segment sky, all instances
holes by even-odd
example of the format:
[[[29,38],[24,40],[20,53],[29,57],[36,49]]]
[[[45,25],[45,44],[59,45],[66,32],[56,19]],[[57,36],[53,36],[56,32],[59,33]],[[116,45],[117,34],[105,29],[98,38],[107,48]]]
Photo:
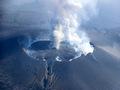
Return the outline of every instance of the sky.
[[[120,27],[120,4],[119,6],[120,0],[98,0],[97,9],[98,11],[97,12],[98,14],[90,19],[88,23],[86,24],[91,26],[93,27],[100,28],[113,28]],[[12,0],[6,1],[8,0],[3,0],[4,2],[5,7],[10,6],[16,6],[20,7],[19,6],[27,3],[31,3],[35,1],[36,0]]]
[[[97,28],[102,28],[106,29],[107,27],[107,29],[112,28],[120,27],[120,4],[119,6],[120,0],[98,0],[98,7],[97,5],[98,11],[98,15],[93,17],[89,22],[90,25]]]

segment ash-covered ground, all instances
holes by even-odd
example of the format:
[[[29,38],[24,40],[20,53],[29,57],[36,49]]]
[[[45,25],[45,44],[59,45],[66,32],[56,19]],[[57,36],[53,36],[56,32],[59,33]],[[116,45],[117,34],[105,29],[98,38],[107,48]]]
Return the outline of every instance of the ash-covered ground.
[[[7,0],[1,0],[2,4],[0,2],[0,90],[120,90],[120,29],[119,27],[115,28],[101,28],[103,25],[99,28],[99,24],[96,29],[96,27],[92,26],[97,23],[97,21],[93,23],[83,25],[85,31],[90,39],[90,44],[94,46],[94,51],[92,54],[84,55],[70,62],[66,61],[60,62],[53,60],[52,55],[53,57],[54,55],[54,50],[49,53],[49,58],[46,59],[55,61],[52,67],[52,75],[49,71],[51,68],[48,67],[42,57],[37,61],[37,59],[29,56],[25,52],[22,45],[21,45],[19,40],[25,41],[21,43],[28,43],[29,38],[36,39],[33,37],[39,37],[42,41],[50,39],[51,35],[51,29],[52,31],[51,23],[53,25],[57,22],[51,22],[49,18],[54,17],[54,16],[50,14],[50,15],[46,14],[38,9],[42,7],[42,3],[39,3],[38,0],[31,2],[26,1],[23,5],[23,1],[16,4],[17,3],[8,3]],[[48,43],[42,43],[40,48],[36,44],[34,49],[38,49],[45,48],[42,50],[46,49],[50,49],[47,47],[43,47]],[[67,55],[68,51],[62,51],[62,55]],[[50,25],[45,22],[42,21],[49,21]],[[42,10],[47,10],[48,7],[47,7]],[[120,21],[118,17],[116,21]],[[107,4],[101,4],[104,6]],[[26,41],[24,38],[27,37]],[[49,83],[48,81],[53,81]],[[104,15],[107,16],[107,14]],[[42,54],[41,52],[40,55]]]

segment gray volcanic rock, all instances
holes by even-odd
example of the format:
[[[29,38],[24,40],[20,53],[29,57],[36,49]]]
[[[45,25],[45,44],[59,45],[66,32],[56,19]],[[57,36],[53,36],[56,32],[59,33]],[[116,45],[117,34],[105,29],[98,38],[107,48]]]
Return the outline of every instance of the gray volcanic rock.
[[[0,3],[0,90],[120,90],[120,33],[120,28],[106,29],[99,29],[91,27],[84,26],[86,32],[90,38],[91,42],[95,49],[93,53],[85,56],[84,55],[70,62],[68,60],[74,57],[75,53],[70,48],[63,45],[61,49],[58,53],[54,47],[51,47],[53,43],[53,36],[52,34],[53,26],[57,23],[55,18],[54,22],[50,20],[56,16],[54,16],[46,10],[49,6],[45,9],[47,14],[41,13],[43,12],[38,9],[44,5],[37,0],[29,3],[14,5],[8,2],[8,0],[1,0]],[[36,58],[30,57],[23,49],[34,50],[38,51],[35,57]],[[58,54],[63,61],[61,62],[56,61],[55,58]],[[46,20],[48,22],[42,22]],[[44,55],[47,58],[43,58]],[[55,9],[54,7],[50,9]]]
[[[118,59],[114,57],[110,54],[95,46],[95,50],[93,54],[90,54],[86,56],[83,55],[79,58],[71,62],[55,62],[54,66],[53,67],[53,71],[55,75],[54,83],[52,87],[52,90],[81,90],[79,89],[86,90],[111,90],[118,90],[120,89],[119,85],[119,81],[120,69]],[[26,54],[19,45],[17,41],[17,38],[10,38],[12,39],[2,40],[0,42],[0,52],[1,50],[0,59],[0,82],[1,84],[0,89],[5,90],[12,90],[18,88],[16,89],[25,90],[42,90],[42,82],[45,71],[45,62],[41,60],[39,61],[33,59],[27,56]]]

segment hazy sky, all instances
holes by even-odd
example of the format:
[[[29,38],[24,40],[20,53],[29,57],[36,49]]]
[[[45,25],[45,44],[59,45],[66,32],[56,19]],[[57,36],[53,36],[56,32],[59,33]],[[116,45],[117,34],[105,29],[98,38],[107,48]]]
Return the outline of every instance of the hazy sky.
[[[120,0],[98,0],[98,6],[97,4],[98,14],[95,18],[95,16],[89,21],[89,25],[94,26],[92,27],[105,28],[111,28],[120,27],[120,7],[119,3],[120,5]],[[8,0],[10,1],[6,0],[2,0],[5,2],[3,3],[7,5],[5,6],[13,5],[11,6],[15,5],[19,6],[26,3],[30,3],[36,1],[34,0]]]
[[[104,28],[111,28],[120,27],[120,7],[119,3],[120,5],[120,0],[98,0],[98,13],[99,11],[98,16],[94,17],[93,16],[93,20],[92,18],[89,24],[95,27]]]

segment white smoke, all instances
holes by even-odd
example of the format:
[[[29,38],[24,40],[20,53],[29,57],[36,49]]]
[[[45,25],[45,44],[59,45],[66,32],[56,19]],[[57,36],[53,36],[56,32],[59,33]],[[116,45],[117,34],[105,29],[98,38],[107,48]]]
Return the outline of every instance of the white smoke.
[[[57,49],[59,49],[61,41],[62,42],[64,38],[63,28],[62,25],[57,25],[55,28],[54,34],[55,40],[55,45]]]
[[[89,53],[93,53],[94,49],[93,46],[90,45],[90,40],[87,36],[87,35],[81,26],[82,23],[89,20],[92,16],[96,15],[96,7],[97,1],[95,0],[38,0],[40,4],[41,8],[39,8],[41,13],[39,16],[46,22],[43,26],[45,28],[49,26],[51,26],[50,30],[51,29],[54,27],[53,35],[54,35],[55,42],[55,46],[59,53],[60,50],[62,50],[61,47],[62,42],[67,42],[68,46],[71,46],[72,50],[74,49],[76,55],[74,55],[76,56],[68,61],[70,61],[77,58],[81,56],[81,54],[87,55]],[[36,57],[37,51],[31,50],[27,50],[30,48],[23,50],[31,57],[36,59]],[[37,39],[33,40],[30,44],[34,43],[34,41],[39,41],[42,35],[36,35]],[[57,61],[62,61],[63,58],[62,58],[58,55],[56,58]],[[41,23],[39,23],[41,27],[42,26]],[[46,19],[48,16],[49,20]],[[51,24],[53,23],[54,25]],[[47,13],[47,17],[46,15]],[[44,17],[41,17],[42,16]],[[51,25],[48,25],[49,24]]]
[[[91,16],[96,14],[96,5],[97,1],[95,0],[55,0],[57,1],[56,5],[58,10],[58,14],[57,18],[58,20],[58,24],[56,26],[54,31],[55,43],[56,48],[59,49],[61,44],[61,42],[65,41],[69,43],[71,47],[76,51],[74,52],[77,52],[80,57],[81,55],[82,54],[87,55],[88,53],[92,53],[94,50],[93,46],[90,45],[90,41],[85,32],[81,29],[81,25],[82,21],[88,21]]]

